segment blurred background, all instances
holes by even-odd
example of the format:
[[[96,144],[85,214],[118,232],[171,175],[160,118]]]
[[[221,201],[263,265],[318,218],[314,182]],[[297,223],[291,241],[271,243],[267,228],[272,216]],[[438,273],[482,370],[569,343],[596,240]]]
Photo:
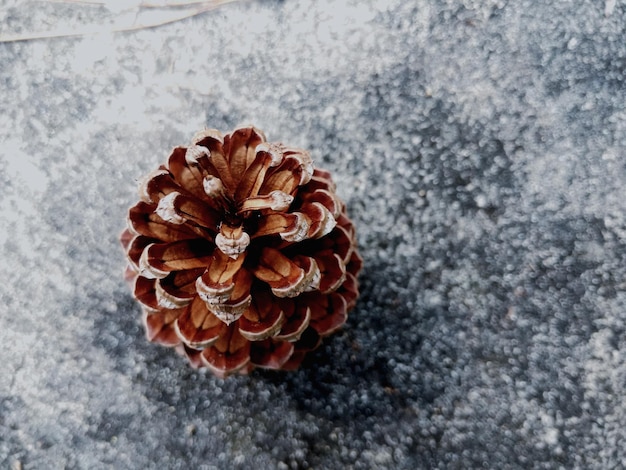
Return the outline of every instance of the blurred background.
[[[0,467],[12,469],[69,468],[185,468],[372,469],[525,468],[602,469],[626,467],[626,156],[626,4],[621,0],[558,2],[487,0],[392,0],[70,1],[0,0],[0,363]],[[165,161],[172,147],[187,144],[195,132],[206,126],[228,131],[240,124],[255,124],[271,139],[310,150],[316,164],[331,171],[356,226],[365,266],[360,278],[362,297],[342,331],[326,340],[295,373],[259,372],[223,380],[191,367],[172,351],[146,342],[138,308],[123,280],[124,256],[118,241],[128,209],[136,200],[136,180]]]

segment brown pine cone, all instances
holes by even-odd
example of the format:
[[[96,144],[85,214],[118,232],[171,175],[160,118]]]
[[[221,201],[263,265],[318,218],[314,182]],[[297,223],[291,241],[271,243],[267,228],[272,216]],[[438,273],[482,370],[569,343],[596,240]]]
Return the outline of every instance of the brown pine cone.
[[[203,130],[193,138],[191,146],[174,148],[167,163],[148,175],[140,185],[140,201],[129,210],[128,227],[120,237],[129,261],[126,278],[133,284],[134,295],[142,307],[148,339],[167,346],[178,347],[195,367],[207,366],[220,378],[236,372],[247,373],[255,367],[290,370],[298,367],[306,352],[319,346],[322,337],[331,334],[343,325],[358,296],[357,275],[363,263],[356,250],[355,230],[335,192],[335,186],[328,172],[314,168],[308,152],[278,143],[268,143],[260,130],[247,126],[224,136],[217,130]]]

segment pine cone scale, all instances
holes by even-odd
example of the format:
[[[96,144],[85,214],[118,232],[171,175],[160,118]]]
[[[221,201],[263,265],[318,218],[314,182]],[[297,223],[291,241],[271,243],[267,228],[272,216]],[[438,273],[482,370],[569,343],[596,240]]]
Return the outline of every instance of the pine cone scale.
[[[132,207],[129,211],[129,219],[128,223],[129,229],[134,235],[142,235],[149,238],[165,242],[172,242],[180,240],[197,238],[199,235],[192,226],[169,224],[156,214],[156,204],[148,204],[140,201],[136,206]]]
[[[256,238],[269,235],[275,235],[283,233],[290,233],[295,231],[298,227],[299,219],[296,214],[271,213],[259,218],[257,227],[253,237]]]
[[[219,338],[225,327],[224,323],[222,322],[211,313],[203,302],[196,297],[189,307],[174,321],[174,328],[179,340],[192,348],[199,349],[203,349],[215,343]]]
[[[295,348],[293,344],[288,342],[278,342],[270,340],[264,340],[266,341],[251,343],[251,349],[250,353],[251,361],[255,366],[273,369],[281,369],[288,361],[292,357]]]
[[[140,275],[135,277],[133,288],[133,295],[145,311],[152,313],[160,311],[161,307],[160,307],[156,296],[155,281],[154,279],[150,279]]]
[[[302,306],[296,307],[292,305],[291,313],[287,318],[280,331],[275,337],[276,340],[280,340],[292,342],[299,340],[301,336],[308,327],[311,319],[311,310],[309,306]]]
[[[275,336],[281,329],[285,321],[284,313],[278,309],[270,310],[264,317],[260,317],[255,321],[250,320],[247,314],[253,309],[249,308],[244,314],[239,323],[239,331],[244,337],[250,341],[260,341]]]
[[[330,254],[321,255],[316,258],[321,274],[321,280],[319,286],[319,291],[323,294],[329,294],[335,291],[345,282],[346,276],[346,268],[345,264],[341,258],[337,253],[328,253]]]
[[[225,139],[224,146],[225,154],[229,155],[229,163],[230,171],[234,181],[235,187],[239,185],[240,181],[245,174],[250,165],[255,158],[256,154],[256,147],[265,140],[262,136],[257,133],[253,128],[246,128],[244,129],[238,129]]]
[[[324,299],[320,299],[310,303],[312,312],[310,325],[322,336],[331,334],[341,327],[347,318],[348,305],[346,299],[342,296],[336,293],[332,293]],[[333,311],[333,315],[328,313]]]
[[[278,250],[271,248],[263,248],[259,262],[253,272],[256,278],[268,284],[276,297],[295,297],[309,286],[313,279],[313,273],[308,272],[297,264],[295,259],[291,259],[285,256]]]
[[[250,361],[250,349],[251,343],[238,333],[238,329],[232,325],[227,327],[225,331],[215,343],[212,347],[203,350],[201,356],[203,363],[213,371],[217,376],[224,376],[240,370],[247,366]]]
[[[270,154],[263,152],[257,152],[252,162],[247,168],[242,178],[237,187],[235,194],[235,200],[241,200],[252,197],[257,195],[265,178],[267,172],[273,160]]]
[[[174,191],[180,191],[182,188],[173,180],[169,171],[163,168],[160,168],[148,174],[140,183],[138,189],[140,200],[149,204],[156,203],[163,197]]]
[[[281,163],[276,169],[277,170],[267,172],[266,178],[259,190],[259,194],[268,194],[272,192],[278,190],[290,195],[296,190],[302,177],[301,175],[303,171],[299,161],[294,158],[286,157]]]
[[[173,151],[168,161],[168,168],[171,173],[174,180],[182,187],[199,199],[205,199],[205,195],[203,185],[203,175],[198,165],[190,165],[187,161],[187,148],[183,147],[176,147]]]
[[[179,312],[172,310],[167,310],[169,311],[151,314],[147,312],[144,312],[144,324],[146,331],[147,338],[152,341],[165,346],[177,346],[180,342],[180,341],[175,331],[171,326]]]

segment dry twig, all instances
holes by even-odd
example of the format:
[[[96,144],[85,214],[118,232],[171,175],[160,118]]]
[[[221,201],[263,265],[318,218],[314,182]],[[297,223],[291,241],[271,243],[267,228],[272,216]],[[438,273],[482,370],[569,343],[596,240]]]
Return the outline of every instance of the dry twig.
[[[155,3],[142,2],[135,7],[139,9],[148,8],[172,9],[171,14],[165,19],[143,23],[139,22],[131,25],[113,25],[109,28],[98,25],[90,25],[80,29],[72,28],[63,28],[51,31],[38,33],[26,33],[10,35],[0,35],[0,43],[20,42],[44,39],[50,39],[80,37],[105,33],[117,33],[137,31],[166,25],[200,15],[223,5],[236,2],[240,0],[231,0],[191,1],[186,1]],[[61,3],[72,3],[86,5],[106,5],[106,1],[74,0],[47,0],[48,2]],[[186,8],[194,5],[196,8]]]

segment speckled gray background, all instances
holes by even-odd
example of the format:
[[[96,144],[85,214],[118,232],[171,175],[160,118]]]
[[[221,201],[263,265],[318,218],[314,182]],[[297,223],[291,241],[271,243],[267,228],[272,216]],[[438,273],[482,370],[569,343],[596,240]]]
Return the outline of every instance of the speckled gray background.
[[[16,469],[187,468],[445,469],[478,468],[609,469],[626,467],[626,6],[622,0],[562,2],[485,0],[375,1],[288,0],[237,2],[198,16],[155,29],[0,44],[0,467]],[[204,125],[225,130],[252,122],[273,139],[309,149],[318,165],[331,169],[358,228],[364,264],[361,300],[342,332],[328,340],[293,374],[261,371],[223,381],[190,368],[175,352],[147,343],[140,325],[140,315],[122,279],[123,257],[117,238],[124,225],[125,211],[136,199],[135,181],[165,159],[172,146],[186,143]],[[94,25],[108,31],[121,20],[136,24],[146,13],[112,1],[106,6],[4,0],[0,2],[0,37]]]

